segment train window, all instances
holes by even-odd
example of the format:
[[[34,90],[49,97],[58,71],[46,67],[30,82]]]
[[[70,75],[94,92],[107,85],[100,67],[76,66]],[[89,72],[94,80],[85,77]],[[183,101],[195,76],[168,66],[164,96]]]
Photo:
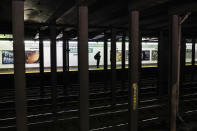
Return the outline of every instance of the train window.
[[[141,57],[142,67],[157,67],[158,59],[158,42],[142,42],[142,48]]]
[[[192,64],[192,43],[186,43],[186,47],[185,58],[185,63],[187,66]]]

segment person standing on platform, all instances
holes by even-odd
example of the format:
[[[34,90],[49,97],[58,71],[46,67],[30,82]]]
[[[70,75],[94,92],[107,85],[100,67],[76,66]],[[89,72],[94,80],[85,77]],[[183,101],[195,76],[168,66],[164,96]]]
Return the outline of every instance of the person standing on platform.
[[[95,54],[94,58],[97,62],[97,68],[99,68],[100,58],[101,58],[100,51],[99,51]]]

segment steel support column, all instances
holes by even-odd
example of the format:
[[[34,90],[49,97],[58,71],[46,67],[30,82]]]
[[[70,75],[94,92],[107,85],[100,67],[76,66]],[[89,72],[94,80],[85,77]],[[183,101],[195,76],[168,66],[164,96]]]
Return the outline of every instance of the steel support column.
[[[28,130],[27,125],[27,118],[26,99],[26,94],[25,90],[26,86],[25,69],[25,57],[24,38],[24,1],[12,0],[12,22],[13,40],[14,62],[14,80],[15,88],[16,114],[16,125],[17,131],[26,131]]]
[[[107,58],[108,58],[108,54],[107,50],[108,50],[107,38],[107,34],[108,33],[104,32],[104,70],[106,71],[108,67],[108,63]]]
[[[39,56],[40,66],[39,64],[40,68],[39,66],[40,70],[40,96],[43,97],[44,95],[44,57],[43,42],[42,33],[40,30],[39,35]]]
[[[195,43],[196,39],[192,39],[192,83],[194,81],[195,75]]]
[[[108,85],[108,74],[107,76],[108,72],[107,69],[108,71],[108,41],[107,37],[108,39],[107,34],[105,30],[104,35],[104,71],[105,73],[104,78],[105,76],[104,83],[105,88],[107,91]]]
[[[122,78],[121,76],[122,82],[122,89],[126,88],[125,87],[125,44],[126,34],[127,33],[123,32],[122,41]]]
[[[63,32],[63,75],[64,89],[64,93],[66,97],[67,94],[67,90],[69,83],[69,40],[68,40],[66,32]]]
[[[172,67],[171,81],[171,120],[170,131],[176,131],[176,120],[178,108],[178,101],[179,97],[178,93],[179,91],[180,67],[180,38],[181,34],[180,31],[181,27],[179,23],[180,19],[178,15],[173,15],[172,18],[172,26],[171,30],[172,34],[172,52],[171,61]]]
[[[124,71],[125,67],[125,44],[126,34],[127,33],[123,32],[122,41],[122,68]]]
[[[192,66],[196,65],[195,64],[195,43],[196,39],[192,39]]]
[[[170,62],[170,45],[169,38],[167,33],[163,31],[160,31],[159,36],[158,54],[158,62],[159,76],[158,89],[159,87],[158,92],[158,94],[159,98],[163,98],[168,95],[168,88],[167,88],[169,85],[168,78],[169,74]]]
[[[139,54],[139,65],[138,65],[139,66],[139,72],[141,72],[142,69],[142,60],[141,60],[141,54],[142,54],[142,33],[141,32],[139,32],[139,47],[138,48],[139,48],[139,51],[138,54]],[[139,80],[140,81],[140,80]],[[139,82],[140,83],[140,82]]]
[[[139,11],[131,11],[130,18],[130,39],[130,60],[130,65],[129,74],[130,78],[129,97],[129,111],[130,115],[129,120],[129,131],[137,131],[138,129],[138,92],[139,73],[140,52],[139,48],[140,44],[139,37]]]
[[[186,53],[185,55],[186,51],[186,39],[185,38],[181,38],[181,48],[180,59],[181,57],[180,62],[180,76],[181,74],[180,79],[180,86],[183,85],[185,78],[185,72],[184,74],[185,70],[185,66],[186,62],[185,63]]]
[[[65,71],[69,71],[69,41],[67,37],[67,35],[64,31],[63,36],[63,73]]]
[[[39,33],[39,55],[40,65],[39,69],[40,67],[40,74],[42,74],[43,76],[44,70],[44,55],[43,44],[43,40],[41,30]]]
[[[111,33],[111,97],[112,103],[110,104],[115,105],[116,100],[115,97],[116,87],[115,89],[116,83],[116,33],[115,29],[112,28]]]
[[[50,28],[50,36],[51,44],[50,48],[51,54],[51,80],[52,96],[53,114],[54,120],[56,120],[56,116],[57,100],[57,65],[56,50],[56,27],[55,25],[51,25]]]
[[[78,34],[78,59],[79,71],[80,89],[80,131],[88,131],[89,129],[89,83],[88,64],[88,6],[84,5],[80,5],[78,8]]]

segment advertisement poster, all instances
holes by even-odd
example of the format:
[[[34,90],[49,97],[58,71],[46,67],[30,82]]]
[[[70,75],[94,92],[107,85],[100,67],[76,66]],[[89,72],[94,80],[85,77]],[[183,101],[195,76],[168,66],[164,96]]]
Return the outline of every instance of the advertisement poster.
[[[122,58],[122,51],[120,50],[116,50],[116,62],[121,62]]]
[[[191,61],[192,57],[192,49],[186,49],[186,59],[190,59]]]
[[[25,60],[26,64],[30,64],[39,63],[39,51],[25,51]]]
[[[154,61],[158,60],[158,51],[156,50],[152,50],[152,61]]]
[[[25,62],[26,64],[30,64],[39,63],[39,52],[37,51],[25,51]],[[2,64],[13,64],[14,62],[13,51],[9,50],[3,50],[2,53]]]
[[[129,51],[127,49],[125,52],[125,61],[128,62],[129,56]]]
[[[13,64],[14,63],[13,52],[13,51],[6,50],[2,50],[2,64]]]
[[[142,57],[141,55],[142,60],[146,61],[150,60],[150,51],[148,50],[143,50],[142,53]]]

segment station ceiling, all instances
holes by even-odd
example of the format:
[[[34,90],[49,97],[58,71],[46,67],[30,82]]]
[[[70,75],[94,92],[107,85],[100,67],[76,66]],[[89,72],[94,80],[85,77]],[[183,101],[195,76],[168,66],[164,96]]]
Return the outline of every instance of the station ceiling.
[[[98,36],[103,34],[104,31],[109,32],[112,27],[117,27],[117,31],[120,32],[127,29],[129,25],[129,11],[132,9],[136,9],[140,11],[140,31],[146,35],[153,35],[158,34],[160,30],[168,31],[169,27],[170,16],[173,14],[179,14],[183,19],[186,15],[188,17],[183,24],[183,32],[185,36],[196,36],[197,32],[196,30],[197,28],[197,0],[186,0],[182,2],[177,0],[88,0],[87,4],[89,8],[89,38],[92,39],[102,38]],[[76,0],[25,0],[24,10],[25,32],[25,38],[30,39],[35,38],[35,36],[41,29],[47,38],[49,36],[48,25],[55,21],[57,25],[57,35],[64,30],[68,33],[71,38],[75,38],[77,33],[77,7]],[[12,11],[11,7],[12,0],[1,0],[0,9],[0,33],[12,33],[12,21],[11,17],[12,15]]]

